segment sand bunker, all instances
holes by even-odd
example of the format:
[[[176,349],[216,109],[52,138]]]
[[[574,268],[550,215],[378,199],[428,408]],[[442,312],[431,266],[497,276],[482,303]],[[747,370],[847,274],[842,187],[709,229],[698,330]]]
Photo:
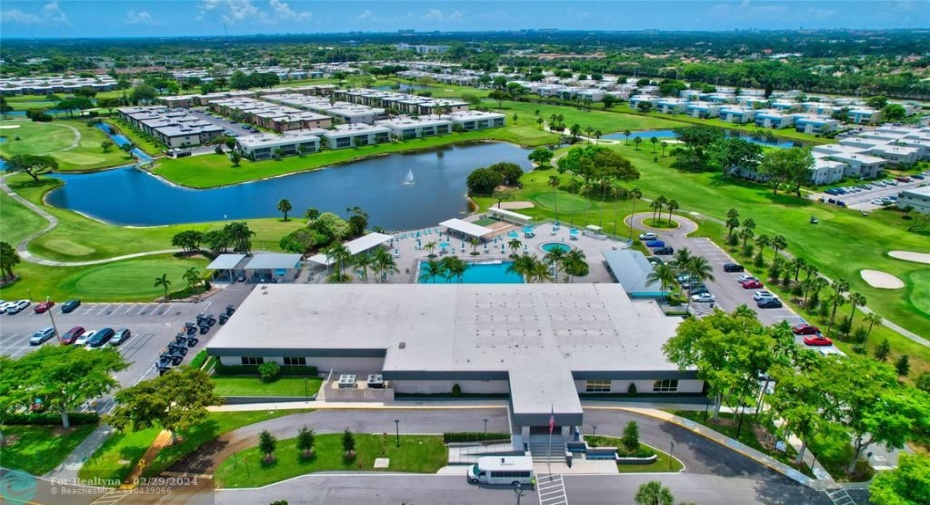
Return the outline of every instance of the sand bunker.
[[[922,253],[907,251],[891,251],[888,253],[891,257],[903,260],[908,261],[930,264],[930,254],[926,253]]]
[[[534,203],[527,201],[515,201],[511,202],[501,202],[501,208],[506,209],[519,209],[534,208]]]
[[[18,125],[0,125],[0,129],[14,129],[19,128],[22,126],[17,124]]]
[[[860,273],[861,277],[872,287],[883,289],[899,289],[904,287],[905,285],[903,281],[897,277],[888,273],[874,270],[862,270]]]

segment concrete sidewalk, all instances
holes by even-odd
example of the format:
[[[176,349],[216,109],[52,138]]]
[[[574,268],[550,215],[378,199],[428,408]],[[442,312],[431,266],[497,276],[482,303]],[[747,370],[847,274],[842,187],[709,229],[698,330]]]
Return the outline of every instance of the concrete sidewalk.
[[[84,463],[109,437],[113,433],[114,429],[107,425],[99,425],[96,429],[89,434],[67,457],[59,466],[44,475],[45,478],[68,482],[78,482],[78,473],[81,467]]]
[[[363,410],[394,409],[426,410],[431,409],[469,409],[492,408],[508,408],[508,400],[485,400],[444,402],[436,401],[415,401],[374,402],[334,402],[312,401],[244,404],[238,405],[225,405],[208,407],[208,410],[218,412],[268,410],[329,409],[359,409]]]

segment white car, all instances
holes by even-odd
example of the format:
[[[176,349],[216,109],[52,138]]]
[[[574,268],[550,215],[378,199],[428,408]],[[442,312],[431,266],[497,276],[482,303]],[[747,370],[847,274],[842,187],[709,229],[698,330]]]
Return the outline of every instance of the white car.
[[[742,283],[749,280],[758,280],[755,276],[747,274],[744,274],[737,277],[737,282]]]
[[[650,232],[646,232],[639,235],[639,239],[642,241],[646,241],[655,240],[657,239],[657,235],[654,233]]]
[[[753,298],[756,302],[757,301],[767,298],[777,298],[774,294],[769,291],[765,290],[754,291]]]
[[[712,303],[715,299],[714,295],[707,293],[701,293],[692,296],[691,299],[693,302],[700,303]]]
[[[884,205],[884,201],[881,199],[874,199],[869,202],[874,205],[880,206]]]
[[[32,303],[28,300],[23,299],[18,301],[13,302],[9,302],[5,307],[5,314],[17,314],[23,310]]]
[[[74,343],[76,345],[86,345],[93,336],[97,333],[96,330],[89,330],[84,333],[79,337],[78,337]]]

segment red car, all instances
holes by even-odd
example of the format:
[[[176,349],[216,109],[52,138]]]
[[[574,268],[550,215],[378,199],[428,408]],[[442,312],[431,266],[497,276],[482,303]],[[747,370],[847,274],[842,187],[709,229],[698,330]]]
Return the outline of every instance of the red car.
[[[805,336],[803,340],[805,345],[814,346],[828,346],[833,344],[832,340],[820,334]]]
[[[810,335],[819,334],[820,330],[818,327],[807,324],[799,324],[792,328],[793,333],[797,335]]]
[[[72,328],[62,335],[61,340],[61,345],[68,345],[72,344],[84,333],[85,328],[78,326]]]
[[[35,306],[34,309],[35,313],[39,314],[44,313],[51,309],[56,303],[52,301],[45,301]]]
[[[742,289],[757,289],[762,288],[765,286],[757,280],[750,279],[745,281],[741,282]]]

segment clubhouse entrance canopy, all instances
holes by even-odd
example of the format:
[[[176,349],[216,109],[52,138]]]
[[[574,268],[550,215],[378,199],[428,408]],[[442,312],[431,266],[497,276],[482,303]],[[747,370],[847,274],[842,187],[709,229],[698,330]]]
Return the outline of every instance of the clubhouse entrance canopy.
[[[459,219],[450,219],[439,223],[439,225],[458,232],[465,235],[476,238],[482,238],[494,231],[494,230]]]
[[[245,254],[219,254],[206,268],[209,270],[218,270],[228,275],[231,282],[236,271],[243,270],[246,263],[248,263],[249,259]]]
[[[392,236],[379,233],[369,233],[369,234],[349,242],[344,245],[352,256],[369,250],[393,239]],[[333,264],[336,260],[329,258],[326,254],[322,253],[308,258],[308,261],[326,266]]]
[[[242,269],[246,271],[252,276],[257,276],[261,279],[266,280],[270,280],[274,279],[276,282],[290,278],[294,278],[299,271],[302,254],[267,253],[254,255]]]

